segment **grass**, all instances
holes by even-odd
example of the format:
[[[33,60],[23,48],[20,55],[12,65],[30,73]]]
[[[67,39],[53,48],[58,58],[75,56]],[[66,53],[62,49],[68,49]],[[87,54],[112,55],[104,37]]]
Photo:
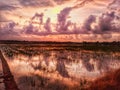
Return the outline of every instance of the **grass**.
[[[90,54],[87,52],[81,52],[84,54],[82,55],[79,53],[78,53],[80,50],[84,50],[93,51],[92,57],[96,59],[96,58],[108,58],[120,59],[120,45],[116,45],[108,44],[109,45],[101,44],[47,44],[49,45],[44,44],[40,45],[42,44],[13,44],[15,45],[8,44],[4,44],[3,46],[2,44],[2,49],[6,56],[11,57],[15,56],[15,54],[20,54],[30,56],[35,55],[39,55],[41,53],[46,56],[43,57],[47,57],[51,56],[49,54],[50,52],[48,51],[58,51],[56,55],[60,55],[55,57],[66,60],[67,61],[67,55],[65,51],[75,51],[74,54],[76,55],[71,55],[72,59],[71,61],[76,59],[73,58],[77,58],[77,56],[81,55],[81,57],[87,58],[88,58],[88,61],[90,56],[86,54]],[[76,86],[72,88],[69,87],[65,85],[59,81],[57,80],[54,82],[50,83],[46,85],[42,85],[45,84],[42,82],[47,81],[49,82],[49,80],[43,77],[35,76],[35,77],[25,77],[22,79],[21,79],[19,83],[29,82],[25,84],[27,89],[27,85],[34,89],[31,89],[29,90],[38,90],[42,88],[42,90],[76,90],[120,90],[120,69],[114,72],[111,72],[103,77],[99,78],[93,82],[92,82],[90,87],[86,88],[85,89],[86,81],[80,82],[80,85]],[[118,53],[118,57],[117,55],[113,57],[111,55],[113,54],[109,54],[106,56],[103,55],[107,52],[110,53],[110,52],[114,52]],[[36,78],[34,78],[37,77],[38,82],[39,81],[39,84],[35,84],[37,83],[36,80],[35,82]],[[101,54],[99,53],[97,53],[98,51],[102,52],[106,52]],[[70,62],[70,58],[68,61],[69,62]],[[103,62],[102,59],[101,60],[101,62]],[[86,62],[88,62],[87,60]],[[23,88],[25,88],[24,86]],[[37,88],[35,89],[33,88]],[[85,54],[85,57],[84,56]],[[110,56],[112,57],[109,57]],[[42,87],[43,86],[45,87]],[[43,89],[44,88],[46,89]]]
[[[120,90],[120,69],[117,70],[104,76],[100,78],[99,78],[93,82],[89,88],[85,89],[86,90]]]

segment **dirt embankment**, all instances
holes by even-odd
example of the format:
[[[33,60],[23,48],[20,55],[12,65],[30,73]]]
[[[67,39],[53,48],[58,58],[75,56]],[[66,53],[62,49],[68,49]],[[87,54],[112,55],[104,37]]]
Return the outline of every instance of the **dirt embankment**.
[[[92,83],[90,87],[85,90],[120,90],[120,69],[117,70],[104,76],[100,78],[99,78]]]

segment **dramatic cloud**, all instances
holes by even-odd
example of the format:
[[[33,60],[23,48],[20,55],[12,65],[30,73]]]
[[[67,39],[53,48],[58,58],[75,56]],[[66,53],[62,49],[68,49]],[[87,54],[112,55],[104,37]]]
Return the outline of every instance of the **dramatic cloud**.
[[[42,24],[43,24],[43,18],[44,14],[42,12],[41,14],[37,13],[32,17],[32,21],[33,20],[36,18],[40,19],[39,20],[39,23]]]
[[[14,10],[18,8],[20,8],[13,5],[9,5],[4,3],[0,3],[0,10],[3,11],[8,10],[9,11]]]
[[[73,1],[71,0],[52,0],[55,2],[59,5],[66,3],[69,1]]]
[[[32,35],[38,37],[46,37],[50,35],[52,36],[56,35],[56,36],[61,35],[69,35],[63,38],[65,39],[70,38],[71,38],[75,40],[76,39],[80,40],[82,37],[82,35],[86,34],[86,41],[90,37],[94,39],[94,38],[98,38],[98,36],[99,36],[104,39],[113,38],[113,34],[120,33],[120,4],[120,0],[111,0],[113,1],[105,0],[15,0],[9,4],[8,2],[2,1],[0,5],[0,11],[1,9],[2,13],[0,16],[0,22],[2,22],[0,34],[1,35],[0,37],[4,37],[8,35],[15,35],[20,34],[21,36],[25,36],[27,39],[27,35],[32,37]],[[10,21],[15,21],[13,22],[8,23],[8,19]],[[67,4],[67,2],[69,4],[69,8]],[[59,40],[60,39],[62,38],[59,36]]]
[[[43,22],[42,25],[43,23],[43,27],[40,26],[40,29],[40,30],[33,25],[32,23],[30,24],[26,27],[25,28],[25,33],[27,34],[44,35],[48,35],[65,34],[93,34],[96,38],[96,34],[100,34],[103,38],[108,39],[106,38],[110,38],[113,36],[110,34],[117,32],[119,32],[120,30],[120,25],[118,23],[119,19],[117,19],[117,17],[116,13],[112,11],[113,12],[108,12],[104,13],[100,16],[91,15],[89,16],[88,17],[84,22],[82,26],[78,26],[70,21],[68,19],[67,21],[70,11],[73,9],[71,7],[65,8],[62,10],[61,10],[57,17],[58,21],[56,25],[54,27],[58,27],[56,28],[55,29],[56,32],[52,32],[51,28],[53,27],[51,22],[49,17],[44,24]],[[39,18],[41,22],[42,17],[43,18],[42,14],[37,14],[39,13],[35,14],[32,18],[32,20],[35,18]],[[41,23],[40,22],[40,24],[41,26]]]
[[[34,28],[32,24],[30,24],[23,29],[25,29],[25,33],[28,34],[34,34],[33,31],[34,33]]]
[[[37,7],[42,7],[53,6],[53,3],[49,0],[19,0],[20,4],[23,6],[28,7],[26,6]]]
[[[119,3],[120,5],[120,0],[113,0],[110,4],[109,2],[108,8],[120,8]]]
[[[45,28],[47,32],[51,32],[51,22],[49,17],[46,21],[45,26],[44,24],[44,28]]]
[[[90,25],[96,21],[96,17],[94,15],[90,15],[86,20],[84,23],[83,29],[88,30],[88,31],[92,29],[91,27],[92,26]]]
[[[58,29],[57,27],[58,32],[62,32],[66,31],[67,27],[65,27],[69,25],[66,25],[66,21],[69,14],[72,9],[73,8],[69,7],[67,8],[66,8],[60,11],[59,15],[58,13],[58,19],[57,17],[58,21],[58,27],[57,25]]]
[[[47,28],[45,24],[45,27],[40,27],[40,31],[39,28],[35,27],[31,22],[30,24],[24,27],[21,33],[24,34],[36,35],[41,36],[47,35],[51,34],[49,30],[50,28],[49,26],[49,29],[47,29],[48,27]]]
[[[13,37],[18,37],[20,33],[16,31],[15,27],[16,25],[17,24],[13,21],[9,22],[7,23],[9,24],[7,24],[3,27],[0,28],[1,29],[0,32],[0,39],[9,39]]]
[[[94,0],[77,0],[77,4],[72,8],[79,8],[90,2],[94,2]]]
[[[116,26],[117,24],[118,23],[114,21],[119,21],[117,20],[119,19],[116,20],[116,17],[115,12],[109,12],[111,13],[108,12],[106,13],[105,13],[101,16],[99,18],[98,25],[94,28],[96,29],[95,32],[98,33],[103,33],[107,32],[105,33],[110,32],[119,32],[120,30],[120,26]]]

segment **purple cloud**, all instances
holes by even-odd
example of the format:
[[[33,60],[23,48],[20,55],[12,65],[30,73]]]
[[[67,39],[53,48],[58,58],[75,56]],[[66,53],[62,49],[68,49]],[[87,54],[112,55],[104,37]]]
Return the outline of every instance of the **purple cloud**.
[[[67,31],[66,25],[67,26],[69,26],[65,24],[68,23],[66,21],[69,14],[72,9],[71,7],[66,7],[68,8],[64,8],[63,11],[62,9],[58,15],[57,20],[58,18],[58,22],[57,31],[59,32],[63,32]]]
[[[45,28],[47,32],[51,32],[51,19],[49,17],[46,21],[45,26],[44,24],[44,28]]]
[[[10,11],[20,8],[14,5],[9,5],[1,2],[0,5],[0,10],[3,11]]]
[[[43,24],[43,18],[44,14],[42,13],[38,14],[40,13],[35,13],[35,14],[32,18],[33,21],[36,17],[37,19],[38,17],[40,24]]]
[[[85,21],[83,27],[83,29],[88,30],[88,31],[92,29],[91,27],[92,26],[90,25],[96,21],[96,17],[94,15],[90,15]]]
[[[21,5],[25,7],[40,7],[53,6],[52,2],[49,0],[18,0]]]
[[[17,31],[15,28],[17,24],[13,21],[10,22],[7,23],[7,24],[0,28],[1,29],[0,32],[0,39],[9,39],[13,37],[17,37],[21,34],[18,32]]]

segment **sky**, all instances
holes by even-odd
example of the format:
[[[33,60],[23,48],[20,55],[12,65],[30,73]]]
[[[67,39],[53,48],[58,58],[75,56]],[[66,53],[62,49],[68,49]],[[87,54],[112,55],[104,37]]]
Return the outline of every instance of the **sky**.
[[[120,41],[120,0],[0,0],[0,40],[19,40],[40,41],[68,41],[75,42],[92,41],[90,42],[99,41]]]

